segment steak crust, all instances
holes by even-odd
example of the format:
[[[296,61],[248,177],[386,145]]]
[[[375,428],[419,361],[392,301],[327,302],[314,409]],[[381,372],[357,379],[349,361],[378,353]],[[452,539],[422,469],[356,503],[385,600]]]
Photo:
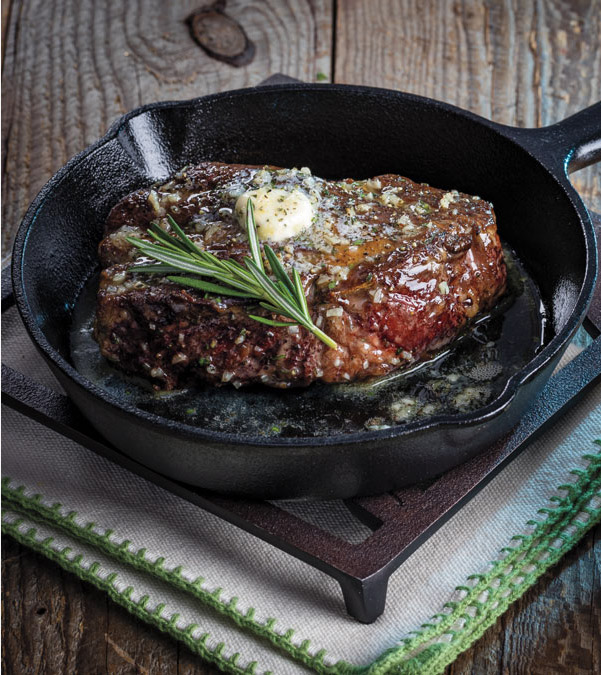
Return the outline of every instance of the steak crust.
[[[451,341],[478,312],[491,308],[505,289],[506,271],[492,205],[478,197],[419,184],[392,173],[365,180],[328,181],[312,176],[308,169],[284,169],[207,162],[184,168],[166,183],[139,190],[123,198],[110,212],[99,252],[102,267],[94,332],[102,354],[125,371],[146,377],[159,389],[177,389],[199,381],[235,384],[261,383],[276,387],[305,386],[316,380],[332,383],[353,381],[384,375],[421,359]],[[135,273],[136,262],[149,262],[126,239],[127,235],[149,240],[147,229],[153,221],[170,231],[166,215],[170,214],[196,244],[220,257],[242,260],[249,252],[246,235],[233,210],[238,196],[259,187],[301,191],[311,200],[314,222],[297,236],[271,244],[285,266],[299,269],[313,321],[339,344],[337,351],[329,348],[302,327],[284,328],[267,326],[248,318],[249,300],[210,297],[153,275]]]

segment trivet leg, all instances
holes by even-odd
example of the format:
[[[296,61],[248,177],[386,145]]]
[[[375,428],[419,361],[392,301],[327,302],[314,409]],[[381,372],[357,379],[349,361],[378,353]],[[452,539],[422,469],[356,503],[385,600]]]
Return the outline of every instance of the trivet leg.
[[[388,581],[388,575],[381,573],[364,580],[349,577],[339,580],[348,614],[363,623],[373,623],[383,612],[385,607]]]

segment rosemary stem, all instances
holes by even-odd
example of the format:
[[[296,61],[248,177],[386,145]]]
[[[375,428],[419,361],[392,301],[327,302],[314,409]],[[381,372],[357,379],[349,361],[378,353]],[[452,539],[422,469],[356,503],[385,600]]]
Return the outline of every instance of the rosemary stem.
[[[266,244],[263,253],[266,257],[276,278],[275,282],[266,274],[254,219],[252,202],[249,198],[247,205],[246,223],[251,257],[245,258],[243,265],[232,259],[221,259],[208,252],[197,247],[170,215],[166,216],[177,237],[172,237],[156,225],[151,225],[150,232],[154,243],[128,236],[126,240],[146,255],[158,261],[163,265],[133,266],[132,271],[155,273],[163,270],[169,274],[168,278],[175,283],[212,293],[216,293],[259,300],[262,307],[274,314],[288,317],[292,322],[280,322],[248,314],[251,319],[271,325],[302,325],[330,348],[337,349],[337,343],[317,327],[312,320],[299,273],[294,267],[289,277],[274,251]],[[174,271],[187,272],[196,277],[170,276]],[[210,281],[202,281],[203,277],[215,280],[226,286],[218,285]]]
[[[326,334],[318,328],[315,324],[311,323],[311,326],[303,324],[305,327],[329,347],[335,350],[338,346],[336,342]]]

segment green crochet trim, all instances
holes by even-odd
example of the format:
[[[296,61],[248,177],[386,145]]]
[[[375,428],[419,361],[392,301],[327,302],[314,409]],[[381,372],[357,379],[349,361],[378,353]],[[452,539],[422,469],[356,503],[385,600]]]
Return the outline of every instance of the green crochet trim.
[[[179,617],[176,613],[167,619],[162,616],[166,605],[160,604],[151,612],[145,608],[149,598],[145,596],[138,602],[132,601],[130,597],[135,590],[130,586],[120,592],[114,585],[118,573],[111,573],[105,579],[98,575],[100,564],[96,561],[87,568],[82,566],[83,554],[77,554],[71,560],[68,556],[73,550],[67,547],[59,551],[52,548],[53,537],[49,537],[41,541],[36,538],[37,530],[33,526],[24,532],[19,528],[25,521],[21,518],[13,522],[2,521],[2,532],[9,534],[21,543],[44,555],[81,579],[90,583],[107,593],[114,601],[122,606],[135,616],[185,643],[190,650],[227,672],[237,675],[255,673],[256,662],[250,663],[245,670],[237,666],[238,654],[234,654],[226,660],[221,654],[225,646],[222,642],[211,651],[205,644],[210,635],[204,632],[198,639],[191,635],[199,625],[193,623],[182,630],[174,626]]]
[[[237,608],[237,597],[225,602],[219,599],[223,589],[218,588],[210,592],[202,588],[204,580],[201,576],[192,582],[184,578],[180,566],[171,570],[164,567],[164,558],[160,557],[153,561],[147,560],[145,548],[132,552],[130,548],[130,541],[126,540],[118,544],[111,542],[112,529],[107,530],[101,535],[94,531],[95,523],[90,522],[84,528],[76,523],[77,512],[71,511],[65,516],[61,514],[62,504],[56,503],[49,507],[42,503],[43,496],[39,493],[28,498],[24,493],[24,486],[20,486],[15,489],[10,487],[11,478],[2,478],[2,505],[37,522],[52,526],[85,543],[100,550],[107,555],[135,569],[146,573],[166,583],[195,597],[205,604],[231,619],[239,626],[251,630],[302,663],[325,675],[346,672],[353,667],[343,661],[329,667],[323,662],[326,652],[322,649],[314,655],[309,654],[310,640],[303,640],[299,647],[291,641],[295,631],[290,629],[281,634],[274,630],[276,618],[269,618],[264,624],[254,620],[255,608],[250,608],[244,613]],[[48,554],[48,548],[39,551],[55,560],[56,551],[53,556]],[[30,538],[26,544],[33,548],[34,538]],[[196,649],[186,642],[189,648],[198,653]],[[59,564],[64,566],[61,559],[56,559]],[[4,520],[1,526],[4,532],[5,524]],[[9,534],[18,538],[11,530]],[[78,575],[79,571],[69,569]]]
[[[290,641],[294,632],[291,628],[282,635],[274,631],[275,619],[270,619],[264,624],[256,622],[252,607],[244,614],[236,608],[236,597],[227,603],[220,600],[221,588],[211,593],[201,588],[203,578],[190,582],[181,575],[181,568],[170,570],[163,568],[164,558],[149,562],[144,549],[131,553],[128,540],[118,545],[110,541],[111,529],[101,535],[94,532],[94,522],[82,527],[75,522],[76,513],[60,514],[62,505],[44,506],[41,495],[25,496],[24,487],[10,488],[10,479],[2,479],[3,502],[13,510],[56,527],[135,569],[144,571],[181,590],[187,592],[231,619],[238,625],[266,639],[295,659],[321,673],[378,675],[392,672],[407,675],[437,675],[463,651],[469,648],[496,620],[516,600],[551,566],[557,562],[588,530],[601,520],[601,502],[596,508],[590,504],[593,497],[601,495],[601,451],[595,455],[583,455],[589,463],[586,469],[571,471],[579,477],[576,483],[557,487],[567,493],[563,498],[551,497],[556,507],[539,510],[546,520],[527,522],[534,528],[530,534],[515,536],[518,546],[505,549],[506,557],[492,562],[489,573],[469,576],[467,585],[456,588],[463,597],[447,604],[448,613],[438,614],[411,637],[403,640],[401,644],[385,652],[370,666],[356,667],[341,661],[330,667],[324,663],[324,649],[313,656],[308,654],[309,640],[297,646]],[[71,549],[58,552],[50,546],[52,539],[37,541],[34,527],[25,534],[19,529],[22,519],[16,523],[2,523],[2,529],[23,543],[42,553],[73,573],[107,591],[112,598],[135,615],[184,642],[190,650],[231,673],[255,673],[256,661],[242,671],[236,664],[237,654],[226,660],[221,654],[225,646],[222,642],[213,652],[206,647],[207,634],[193,639],[192,632],[199,627],[194,625],[181,629],[176,627],[177,614],[168,620],[162,617],[163,605],[153,612],[145,610],[146,597],[137,604],[130,599],[133,588],[120,593],[114,586],[116,572],[103,579],[97,576],[97,563],[86,569],[81,566],[81,554],[71,560],[67,556]]]
[[[579,478],[574,484],[561,485],[556,489],[566,491],[565,497],[550,497],[556,507],[539,509],[539,513],[547,516],[543,521],[530,520],[527,524],[535,529],[528,535],[517,535],[512,538],[521,543],[501,550],[507,554],[503,559],[492,561],[492,569],[488,573],[471,575],[468,579],[469,585],[459,586],[456,590],[464,595],[459,601],[446,603],[449,613],[436,615],[410,638],[403,640],[403,645],[386,651],[370,666],[362,670],[372,675],[395,672],[405,674],[438,675],[464,651],[470,647],[506,610],[511,604],[525,593],[547,569],[556,563],[571,548],[577,543],[588,530],[601,521],[601,502],[595,509],[590,505],[593,497],[601,497],[601,453],[582,456],[590,462],[585,470],[575,469],[570,472]],[[582,513],[587,516],[586,521],[578,520]],[[601,441],[594,442],[601,446]]]

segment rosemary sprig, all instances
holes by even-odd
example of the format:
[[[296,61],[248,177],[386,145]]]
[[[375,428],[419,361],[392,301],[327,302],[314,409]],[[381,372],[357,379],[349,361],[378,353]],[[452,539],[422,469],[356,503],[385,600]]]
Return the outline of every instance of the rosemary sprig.
[[[220,259],[196,246],[187,236],[171,216],[167,216],[176,237],[171,236],[156,224],[152,224],[148,231],[154,242],[128,237],[127,241],[140,250],[143,254],[156,260],[158,264],[135,265],[132,269],[136,272],[165,274],[170,281],[209,293],[258,300],[261,307],[274,314],[286,317],[289,321],[273,320],[265,317],[249,314],[253,320],[272,326],[303,326],[331,348],[336,349],[338,344],[313,323],[298,271],[293,267],[291,278],[270,246],[264,244],[264,252],[275,278],[275,282],[266,274],[257,233],[251,199],[247,201],[246,226],[249,241],[251,257],[245,257],[243,265],[232,259]],[[193,277],[179,276],[183,272],[192,273]]]

